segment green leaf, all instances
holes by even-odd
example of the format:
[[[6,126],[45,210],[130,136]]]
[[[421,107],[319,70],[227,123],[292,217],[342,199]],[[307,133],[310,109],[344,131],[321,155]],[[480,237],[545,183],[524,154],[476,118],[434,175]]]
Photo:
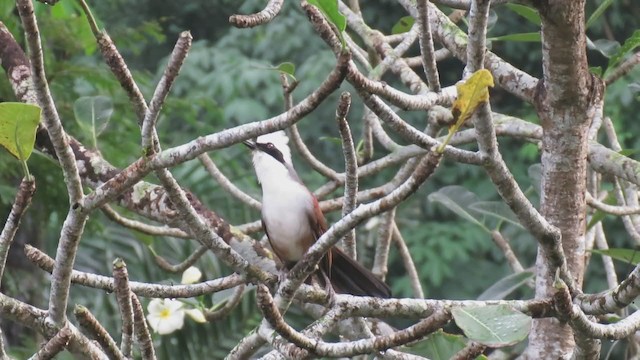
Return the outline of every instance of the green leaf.
[[[277,70],[285,74],[289,75],[295,79],[295,64],[294,64],[290,62],[283,62],[276,67]]]
[[[532,23],[537,25],[541,25],[541,20],[538,11],[534,9],[527,6],[511,3],[504,5],[514,12],[523,17]]]
[[[74,103],[74,113],[76,121],[81,124],[89,125],[96,136],[102,133],[106,128],[114,110],[111,98],[104,96],[85,96],[77,99]]]
[[[338,0],[308,0],[308,3],[315,6],[324,14],[328,21],[335,25],[339,32],[339,34],[343,47],[345,46],[345,42],[342,34],[346,28],[346,17],[338,11]]]
[[[541,37],[539,32],[532,32],[530,33],[521,33],[511,34],[495,37],[490,38],[487,40],[494,41],[504,41],[527,42],[541,42]]]
[[[608,69],[614,68],[623,58],[626,55],[640,45],[640,29],[638,29],[628,38],[627,38],[622,46],[613,54],[611,56],[609,60]]]
[[[640,149],[623,149],[619,151],[618,150],[618,154],[629,157],[630,156],[638,153],[639,151],[640,153]]]
[[[500,220],[508,222],[521,228],[523,228],[518,219],[516,215],[506,203],[499,201],[480,201],[471,205],[468,207],[476,212],[494,217]]]
[[[533,271],[527,270],[519,273],[511,274],[499,280],[487,289],[476,299],[482,301],[491,300],[501,300],[503,299],[514,291],[527,283],[534,275]]]
[[[612,258],[629,264],[636,265],[640,262],[640,251],[633,249],[613,248],[602,250],[594,249],[590,251],[596,254],[608,256]]]
[[[589,69],[590,73],[591,73],[599,77],[601,77],[603,72],[602,69],[602,67],[598,66],[596,67],[590,67]]]
[[[490,306],[471,306],[457,307],[452,309],[452,313],[456,323],[463,331],[468,338],[491,347],[498,347],[512,345],[524,340],[530,331],[531,323],[531,317],[519,312],[507,305],[492,305]]]
[[[481,220],[481,217],[471,209],[471,205],[479,202],[478,196],[474,193],[461,186],[455,185],[443,187],[439,190],[428,195],[428,201],[440,203],[461,217],[479,226],[488,232],[490,232]]]
[[[392,34],[398,34],[407,32],[411,29],[415,22],[415,19],[411,16],[405,16],[398,20],[398,21],[392,28]]]
[[[613,2],[613,0],[604,0],[589,18],[586,24],[586,28],[589,28],[602,14]]]
[[[425,339],[407,347],[408,352],[418,355],[427,357],[433,360],[447,360],[454,356],[459,351],[463,349],[466,345],[466,341],[463,336],[445,333],[444,331],[438,329],[438,331],[430,335]]]
[[[593,41],[588,45],[588,48],[595,50],[599,52],[604,56],[610,59],[621,49],[620,44],[616,41],[605,39],[600,39]]]
[[[13,102],[0,103],[0,145],[9,151],[10,154],[22,161],[26,161],[30,156],[34,147],[36,131],[40,120],[41,109],[37,106],[28,104]]]

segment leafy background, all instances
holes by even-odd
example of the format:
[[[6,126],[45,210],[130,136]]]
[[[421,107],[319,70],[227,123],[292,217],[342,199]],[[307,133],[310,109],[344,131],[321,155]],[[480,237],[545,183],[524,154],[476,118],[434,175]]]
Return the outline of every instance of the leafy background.
[[[92,3],[94,15],[115,41],[147,98],[151,96],[179,32],[190,29],[195,43],[160,117],[159,134],[164,147],[180,144],[199,135],[278,114],[283,108],[278,73],[267,68],[288,61],[296,65],[296,78],[301,82],[293,97],[299,100],[315,88],[334,64],[334,57],[314,34],[296,3],[287,1],[281,14],[269,25],[251,29],[234,29],[226,21],[231,14],[257,11],[263,1],[196,0],[185,3],[165,0],[119,0]],[[499,200],[494,189],[481,168],[445,162],[430,182],[398,209],[397,220],[418,267],[426,297],[472,299],[511,272],[486,231],[427,196],[455,183],[478,194],[479,201]],[[74,104],[84,96],[108,97],[114,110],[103,132],[97,135],[96,147],[114,165],[123,167],[140,155],[139,129],[128,100],[101,60],[90,31],[75,2],[62,1],[53,7],[35,3],[43,37],[47,74],[56,103],[67,131],[88,145],[93,143],[91,126],[74,114]],[[68,202],[61,173],[55,163],[36,153],[28,162],[39,188],[10,255],[8,271],[1,290],[40,306],[46,305],[48,277],[25,260],[21,247],[27,242],[53,255]],[[117,227],[100,213],[90,219],[77,259],[77,269],[108,275],[113,259],[120,256],[127,262],[131,279],[169,283],[179,282],[180,274],[166,274],[155,265],[150,248],[175,264],[195,250],[195,243],[169,238],[155,238]],[[184,330],[155,339],[160,358],[222,358],[260,319],[251,290],[231,316],[203,326],[187,321]],[[588,2],[588,14],[593,14],[603,3],[609,7],[589,26],[588,35],[595,45],[589,53],[590,64],[605,71],[614,41],[622,43],[639,27],[640,10],[633,0]],[[258,219],[258,213],[239,204],[211,180],[197,161],[178,166],[173,171],[182,184],[235,225]],[[637,91],[640,71],[635,71],[609,88],[605,113],[613,119],[625,149],[639,149],[639,123],[628,118],[640,110]],[[340,145],[330,139],[339,136],[333,122],[336,100],[335,95],[299,124],[301,133],[314,154],[335,169],[342,169]],[[529,176],[529,168],[540,160],[537,147],[512,140],[500,139],[500,149],[517,180],[536,203],[536,179]],[[492,50],[533,75],[540,76],[540,44],[527,36],[513,35],[509,41],[494,40],[491,44]],[[210,154],[234,183],[256,196],[260,194],[245,150],[238,146]],[[114,297],[97,290],[73,287],[72,302],[86,305],[113,334],[118,334],[119,321]],[[371,26],[387,33],[406,13],[392,0],[363,2],[363,11]],[[19,163],[4,152],[0,152],[0,212],[5,219],[21,176]],[[538,27],[502,5],[494,10],[490,37],[536,32]],[[504,222],[500,227],[526,268],[535,263],[535,241],[518,227]],[[19,359],[30,355],[38,344],[29,331],[14,323],[5,323],[11,353]],[[496,88],[491,95],[494,110],[537,121],[533,108]],[[388,280],[397,296],[413,296],[398,255],[393,249]],[[631,247],[618,219],[608,216],[602,220],[613,247]],[[24,40],[13,2],[0,2],[0,16],[21,44]],[[600,291],[606,287],[598,258],[594,256],[585,285],[585,291]],[[462,63],[449,59],[438,65],[444,86],[453,84],[460,78]],[[361,261],[370,262],[377,232],[359,228]],[[231,272],[211,255],[197,262],[207,279]],[[293,155],[298,171],[311,189],[322,185],[325,180]],[[356,98],[349,118],[355,135],[360,134],[359,121],[363,106]],[[363,186],[383,183],[393,175],[394,168],[364,181]],[[0,82],[0,101],[16,101],[7,82]],[[299,328],[311,320],[294,309],[287,316]],[[403,112],[404,116],[416,125],[424,121],[424,114]],[[531,290],[522,286],[509,297],[531,297]],[[499,224],[490,215],[477,217],[491,229]],[[426,346],[416,345],[412,351],[427,355]],[[394,326],[408,326],[410,320],[394,320]],[[209,305],[221,301],[207,297],[200,300]],[[392,85],[401,86],[391,77],[382,78]],[[622,277],[631,267],[618,266]],[[376,156],[383,156],[383,149],[376,149]],[[409,51],[416,56],[417,46]]]

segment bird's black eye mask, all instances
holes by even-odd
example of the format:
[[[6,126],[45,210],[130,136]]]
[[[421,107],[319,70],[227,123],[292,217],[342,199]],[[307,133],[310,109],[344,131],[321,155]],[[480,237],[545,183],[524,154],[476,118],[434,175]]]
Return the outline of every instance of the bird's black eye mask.
[[[285,164],[284,157],[283,159],[283,154],[277,149],[273,143],[260,143],[256,142],[255,145],[257,149],[271,156],[275,159],[283,164]]]

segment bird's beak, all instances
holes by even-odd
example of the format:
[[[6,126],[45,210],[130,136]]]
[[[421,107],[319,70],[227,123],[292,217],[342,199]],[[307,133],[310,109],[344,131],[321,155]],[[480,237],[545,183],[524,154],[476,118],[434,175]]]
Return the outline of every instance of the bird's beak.
[[[243,144],[248,147],[248,148],[252,150],[256,149],[256,145],[255,141],[250,140],[247,140],[243,141]]]

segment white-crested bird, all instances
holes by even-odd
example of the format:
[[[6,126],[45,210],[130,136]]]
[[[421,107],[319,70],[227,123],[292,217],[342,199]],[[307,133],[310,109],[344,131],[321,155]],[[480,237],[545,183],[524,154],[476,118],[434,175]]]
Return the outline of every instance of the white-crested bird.
[[[252,160],[258,180],[262,188],[262,225],[273,250],[283,263],[289,269],[304,256],[307,251],[327,229],[327,223],[316,198],[301,181],[292,165],[290,149],[287,144],[288,138],[283,130],[258,137],[256,141],[247,140],[243,143],[252,150]],[[391,296],[390,288],[370,271],[335,246],[322,259],[320,269],[330,281],[336,292],[362,296],[371,296],[387,298]]]

